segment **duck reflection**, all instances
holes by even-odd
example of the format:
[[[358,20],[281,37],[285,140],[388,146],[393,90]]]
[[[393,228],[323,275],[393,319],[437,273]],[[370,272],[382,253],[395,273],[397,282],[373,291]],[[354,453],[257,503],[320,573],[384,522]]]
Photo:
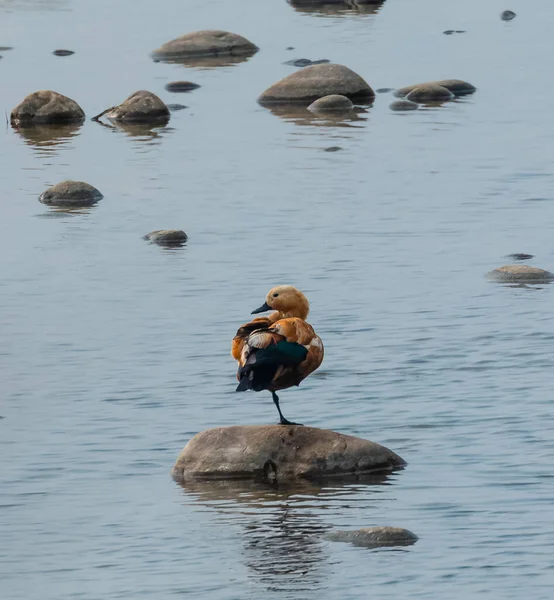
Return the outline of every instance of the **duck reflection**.
[[[373,15],[379,12],[386,0],[288,0],[289,4],[297,11],[321,17],[343,16],[356,14],[365,15]]]
[[[76,123],[71,124],[43,125],[19,126],[12,126],[15,131],[22,137],[26,144],[44,153],[55,152],[62,147],[68,145],[72,139],[79,135],[82,124]]]
[[[263,108],[267,108],[272,114],[297,125],[304,125],[320,127],[328,127],[347,128],[364,126],[367,121],[367,108],[355,107],[351,110],[346,112],[336,112],[314,113],[302,106],[288,105],[267,105]]]
[[[286,485],[275,485],[239,480],[188,481],[179,484],[196,503],[207,506],[226,516],[227,523],[234,525],[238,521],[244,528],[242,537],[243,547],[241,553],[253,579],[260,583],[269,591],[286,591],[296,593],[309,590],[315,593],[326,577],[330,558],[322,536],[333,526],[321,517],[332,510],[347,510],[351,497],[362,492],[377,493],[382,485],[386,484],[391,474],[374,474],[361,477],[322,482],[304,481]]]

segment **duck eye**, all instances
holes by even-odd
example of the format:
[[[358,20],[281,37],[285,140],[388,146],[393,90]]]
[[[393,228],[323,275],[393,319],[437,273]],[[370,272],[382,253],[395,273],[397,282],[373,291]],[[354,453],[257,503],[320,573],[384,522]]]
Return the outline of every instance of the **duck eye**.
[[[273,296],[275,298],[279,296],[279,294],[278,293],[274,293]]]

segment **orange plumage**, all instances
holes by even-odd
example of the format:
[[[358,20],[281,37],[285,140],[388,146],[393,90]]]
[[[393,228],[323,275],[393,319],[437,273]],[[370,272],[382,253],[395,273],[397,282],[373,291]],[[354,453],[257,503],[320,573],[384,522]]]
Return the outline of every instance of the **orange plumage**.
[[[250,389],[256,391],[267,390],[271,392],[282,424],[293,424],[282,416],[276,391],[297,385],[321,365],[324,354],[323,344],[311,325],[305,321],[309,312],[309,304],[303,293],[291,286],[279,286],[269,291],[264,305],[252,313],[257,313],[269,310],[275,311],[267,317],[256,318],[240,327],[232,341],[232,356],[238,361],[239,367],[237,374],[239,385],[236,391],[244,391]]]

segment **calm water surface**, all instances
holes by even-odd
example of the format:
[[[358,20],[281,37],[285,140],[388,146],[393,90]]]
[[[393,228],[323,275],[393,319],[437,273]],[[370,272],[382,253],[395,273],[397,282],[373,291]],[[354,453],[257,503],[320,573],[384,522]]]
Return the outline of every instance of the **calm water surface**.
[[[550,599],[554,582],[554,442],[552,436],[553,286],[509,287],[487,284],[484,273],[507,262],[506,253],[530,252],[536,266],[553,269],[554,177],[551,128],[554,86],[549,75],[553,50],[554,7],[550,1],[466,2],[387,0],[377,11],[303,11],[282,0],[203,1],[7,0],[0,2],[2,57],[2,109],[8,113],[28,92],[51,88],[78,100],[89,118],[141,88],[188,106],[157,130],[114,130],[89,121],[57,136],[2,132],[0,248],[0,317],[2,322],[0,432],[0,568],[2,599],[15,600],[172,598],[186,595],[207,600],[414,598]],[[176,456],[193,434],[210,426],[276,421],[269,394],[234,394],[234,364],[229,355],[230,338],[274,283],[295,283],[312,302],[311,321],[327,345],[324,366],[298,389],[282,392],[283,409],[288,418],[365,437],[389,446],[408,461],[408,469],[380,481],[278,489],[221,483],[180,488],[168,476]],[[401,115],[388,110],[391,94],[379,94],[373,107],[349,122],[273,114],[254,101],[268,85],[295,69],[282,63],[293,58],[328,59],[351,66],[375,88],[403,86],[423,80],[455,77],[469,80],[479,89],[474,96],[436,108]],[[152,63],[148,52],[185,32],[217,27],[243,34],[262,48],[252,59],[224,68]],[[323,541],[325,530],[376,525],[405,526],[421,537],[411,548],[370,550]],[[87,180],[106,196],[94,209],[59,214],[36,201],[46,187],[66,178]],[[150,229],[183,228],[191,238],[186,248],[167,251],[141,240]],[[168,94],[163,85],[186,78],[203,86],[190,94]],[[50,54],[57,48],[72,48],[76,55],[61,59]],[[498,17],[508,7],[519,15],[508,24]],[[445,29],[467,30],[464,34],[444,36]]]

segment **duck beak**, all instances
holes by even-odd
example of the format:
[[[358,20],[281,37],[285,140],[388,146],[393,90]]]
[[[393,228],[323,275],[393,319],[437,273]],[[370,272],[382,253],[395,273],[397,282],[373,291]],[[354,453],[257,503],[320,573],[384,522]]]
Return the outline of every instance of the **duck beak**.
[[[253,310],[251,314],[256,314],[268,311],[273,310],[267,303],[266,301],[263,305],[258,308],[254,310]]]

